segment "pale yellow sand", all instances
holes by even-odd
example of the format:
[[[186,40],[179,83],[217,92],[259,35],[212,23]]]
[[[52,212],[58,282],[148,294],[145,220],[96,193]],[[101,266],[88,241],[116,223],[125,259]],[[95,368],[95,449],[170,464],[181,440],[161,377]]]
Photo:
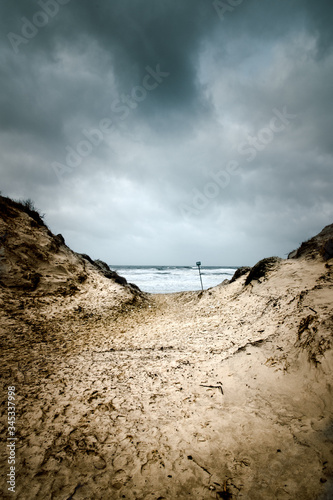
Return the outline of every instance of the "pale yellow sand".
[[[2,318],[2,336],[5,340],[3,386],[16,385],[18,414],[16,488],[15,498],[24,499],[191,499],[231,498],[250,500],[307,500],[332,498],[333,449],[332,352],[332,263],[327,266],[321,261],[286,260],[265,279],[244,287],[244,277],[229,285],[217,287],[202,294],[195,292],[153,296],[135,301],[129,291],[92,272],[73,296],[44,296],[35,299],[19,296],[14,300],[5,295],[6,316]],[[1,475],[3,482],[7,471],[6,450],[2,447]],[[3,498],[13,498],[2,483]],[[6,414],[2,408],[2,425],[6,425]]]

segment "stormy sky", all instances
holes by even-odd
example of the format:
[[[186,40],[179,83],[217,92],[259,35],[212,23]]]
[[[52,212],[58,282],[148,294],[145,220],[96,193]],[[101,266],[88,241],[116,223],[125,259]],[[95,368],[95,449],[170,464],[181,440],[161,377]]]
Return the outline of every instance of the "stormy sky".
[[[205,265],[251,265],[263,257],[278,255],[282,257],[333,221],[332,175],[333,3],[328,0],[74,0],[2,0],[0,4],[0,112],[1,194],[18,199],[31,198],[46,217],[46,221],[53,233],[62,233],[71,249],[114,264],[193,265],[199,259]]]

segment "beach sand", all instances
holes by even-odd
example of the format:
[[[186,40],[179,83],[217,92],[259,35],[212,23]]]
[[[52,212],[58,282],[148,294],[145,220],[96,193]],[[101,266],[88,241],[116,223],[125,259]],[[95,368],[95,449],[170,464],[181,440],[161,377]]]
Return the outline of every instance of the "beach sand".
[[[303,258],[283,260],[263,277],[245,286],[246,275],[231,283],[202,292],[186,292],[163,295],[142,294],[108,279],[63,246],[37,269],[42,276],[34,291],[1,286],[2,387],[5,401],[7,386],[16,386],[16,494],[7,491],[8,451],[4,445],[1,449],[2,498],[75,500],[94,499],[194,499],[298,500],[333,499],[333,454],[332,343],[333,321],[332,308],[333,260]],[[23,214],[12,236],[17,239],[26,237],[23,228],[26,218]],[[10,262],[17,275],[13,246],[3,253],[3,262]],[[49,244],[44,228],[34,231],[36,244]],[[7,438],[7,412],[3,404],[1,414],[3,443]],[[80,283],[77,279],[83,267],[86,278]],[[59,272],[60,264],[66,280],[60,283]]]

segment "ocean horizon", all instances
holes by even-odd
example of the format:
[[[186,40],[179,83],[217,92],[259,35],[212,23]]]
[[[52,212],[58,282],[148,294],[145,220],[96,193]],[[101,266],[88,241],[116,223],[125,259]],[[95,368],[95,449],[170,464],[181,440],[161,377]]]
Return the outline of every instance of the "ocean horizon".
[[[186,291],[196,291],[201,290],[201,283],[197,266],[161,266],[153,265],[149,266],[139,265],[115,265],[109,264],[110,269],[114,270],[120,275],[126,278],[128,282],[136,284],[142,291],[150,293],[172,293]],[[201,276],[203,288],[206,289],[216,286],[221,283],[226,279],[230,279],[239,266],[201,266]]]

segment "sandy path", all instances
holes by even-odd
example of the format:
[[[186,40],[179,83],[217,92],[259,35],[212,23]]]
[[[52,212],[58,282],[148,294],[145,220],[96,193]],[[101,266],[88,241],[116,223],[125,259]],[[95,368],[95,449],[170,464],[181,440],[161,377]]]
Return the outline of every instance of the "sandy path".
[[[180,499],[241,498],[252,500],[329,498],[333,468],[332,397],[330,383],[333,358],[330,349],[320,356],[320,364],[309,363],[307,350],[297,347],[297,333],[301,320],[315,310],[315,319],[324,334],[329,335],[331,308],[332,279],[324,265],[287,260],[266,282],[243,289],[242,280],[226,287],[217,287],[201,295],[195,292],[152,296],[144,304],[126,306],[120,316],[107,308],[104,299],[98,304],[75,296],[62,311],[52,308],[54,318],[41,320],[38,332],[44,332],[43,342],[33,338],[11,346],[5,379],[17,386],[19,414],[17,486],[16,499]],[[40,315],[46,318],[49,304],[40,305]],[[79,303],[83,310],[73,314]]]

